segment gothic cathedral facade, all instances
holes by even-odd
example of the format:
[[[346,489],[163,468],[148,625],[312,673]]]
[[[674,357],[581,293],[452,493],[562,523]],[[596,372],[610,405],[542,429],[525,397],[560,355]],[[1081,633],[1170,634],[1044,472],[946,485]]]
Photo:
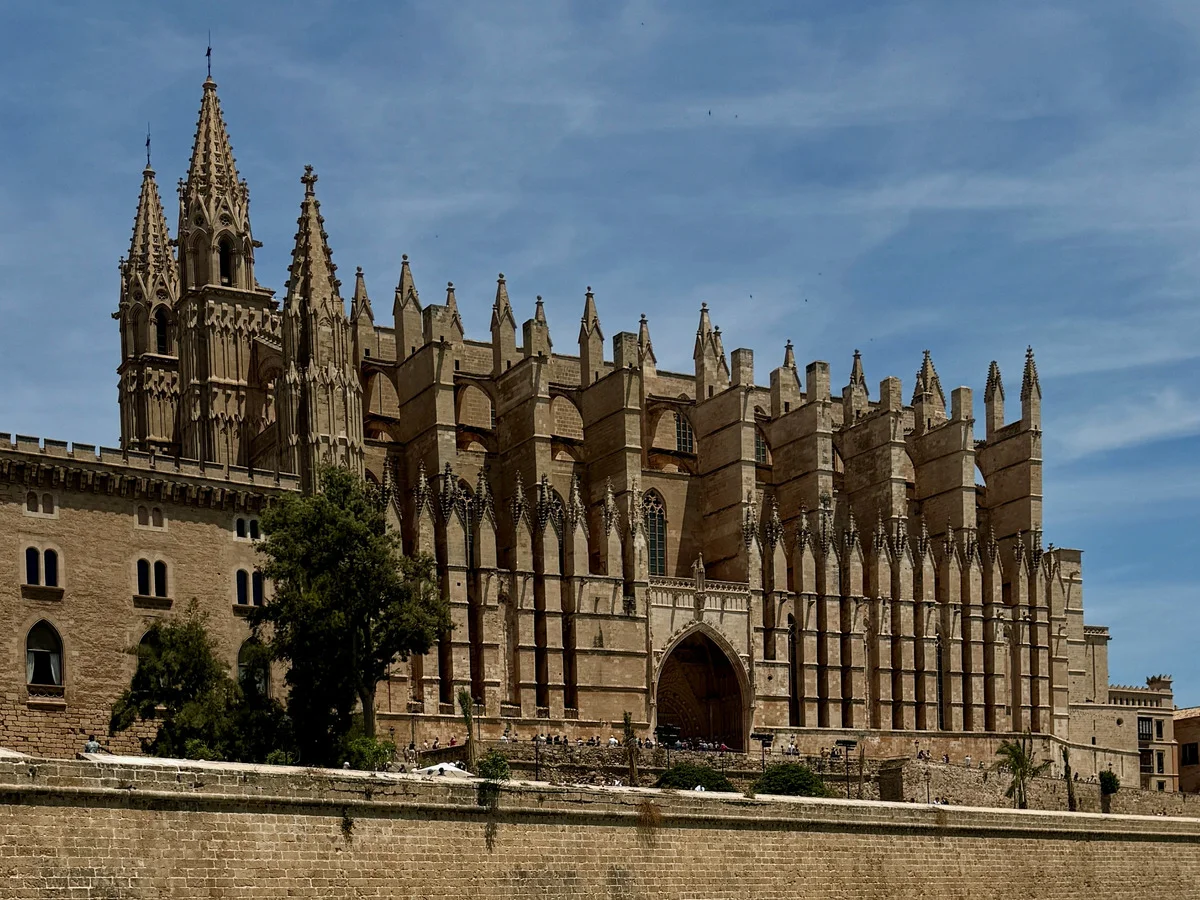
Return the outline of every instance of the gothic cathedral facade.
[[[283,491],[314,491],[321,464],[343,465],[386,488],[390,520],[406,551],[433,555],[454,624],[431,653],[396,666],[379,696],[379,721],[402,739],[453,735],[457,690],[469,688],[487,732],[606,734],[629,710],[642,733],[672,723],[687,737],[748,749],[751,732],[771,731],[814,751],[848,734],[885,756],[948,741],[984,757],[1002,735],[1025,731],[1080,749],[1077,770],[1113,767],[1132,776],[1170,732],[1144,739],[1127,706],[1170,719],[1170,679],[1131,689],[1108,686],[1106,629],[1084,624],[1081,552],[1043,543],[1041,386],[1032,349],[1026,356],[1015,417],[997,363],[987,372],[981,432],[971,389],[945,391],[926,351],[907,404],[899,377],[884,378],[872,392],[856,351],[848,384],[835,396],[826,361],[798,367],[790,341],[765,385],[756,382],[752,350],[727,350],[706,306],[700,310],[692,373],[659,370],[647,319],[606,341],[593,291],[585,291],[576,353],[555,353],[542,299],[519,328],[503,274],[497,280],[488,342],[467,338],[452,282],[440,304],[421,300],[407,256],[402,258],[390,319],[377,319],[361,268],[356,273],[348,316],[309,166],[305,173],[293,254],[281,301],[257,280],[247,181],[240,180],[214,82],[204,82],[198,125],[172,240],[152,168],[144,170],[129,255],[120,265],[119,450],[0,434],[0,561],[7,640],[0,744],[45,752],[71,752],[80,733],[104,730],[108,709],[133,670],[128,652],[148,623],[193,597],[206,611],[232,666],[248,633],[242,611],[270,594],[254,571],[258,511]]]

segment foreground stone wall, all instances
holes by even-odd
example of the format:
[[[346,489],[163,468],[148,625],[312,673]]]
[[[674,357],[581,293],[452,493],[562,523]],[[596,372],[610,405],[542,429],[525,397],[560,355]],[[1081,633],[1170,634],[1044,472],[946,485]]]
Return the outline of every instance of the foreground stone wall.
[[[0,894],[7,898],[168,897],[437,897],[470,896],[733,898],[1087,898],[1127,896],[1129,883],[1159,900],[1191,897],[1200,878],[1200,820],[1101,816],[915,806],[513,785],[491,797],[475,783],[350,773],[116,760],[100,763],[27,759],[0,762]]]

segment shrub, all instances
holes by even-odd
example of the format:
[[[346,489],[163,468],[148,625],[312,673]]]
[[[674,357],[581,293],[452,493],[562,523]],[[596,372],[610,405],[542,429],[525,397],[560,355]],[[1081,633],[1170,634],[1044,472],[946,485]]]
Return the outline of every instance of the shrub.
[[[491,781],[506,781],[510,776],[510,768],[506,757],[497,750],[492,748],[478,760],[476,774],[481,778]]]
[[[716,791],[735,792],[734,786],[724,774],[708,766],[683,762],[674,764],[662,774],[656,783],[656,787],[692,790],[701,785],[706,791]]]
[[[1114,794],[1119,790],[1120,784],[1118,776],[1110,770],[1102,770],[1099,775],[1099,781],[1102,795],[1108,796]]]
[[[827,797],[831,795],[822,778],[805,765],[792,762],[782,762],[769,765],[756,782],[753,789],[758,793],[777,795],[815,797]]]
[[[349,761],[352,768],[361,770],[374,771],[383,769],[394,760],[396,751],[395,744],[390,741],[384,741],[363,735],[359,735],[346,740],[344,744],[344,758]]]

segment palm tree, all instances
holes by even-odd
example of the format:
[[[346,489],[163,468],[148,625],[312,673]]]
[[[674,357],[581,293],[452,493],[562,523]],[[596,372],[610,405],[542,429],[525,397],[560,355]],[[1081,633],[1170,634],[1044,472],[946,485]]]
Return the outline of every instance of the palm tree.
[[[1004,796],[1013,799],[1014,808],[1028,809],[1028,799],[1027,790],[1030,780],[1043,774],[1051,765],[1050,761],[1037,762],[1030,733],[1026,732],[1023,736],[1016,740],[1003,740],[996,754],[999,760],[995,768],[1007,770],[1013,778]]]

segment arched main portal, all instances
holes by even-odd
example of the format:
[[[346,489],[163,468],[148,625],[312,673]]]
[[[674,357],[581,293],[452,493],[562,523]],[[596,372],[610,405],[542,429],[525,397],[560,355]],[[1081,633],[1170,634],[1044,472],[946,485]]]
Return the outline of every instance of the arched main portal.
[[[745,750],[745,704],[742,687],[731,660],[712,638],[703,631],[698,630],[684,638],[671,650],[660,671],[656,697],[658,723],[678,726],[682,740],[701,740],[725,744],[734,749]]]

